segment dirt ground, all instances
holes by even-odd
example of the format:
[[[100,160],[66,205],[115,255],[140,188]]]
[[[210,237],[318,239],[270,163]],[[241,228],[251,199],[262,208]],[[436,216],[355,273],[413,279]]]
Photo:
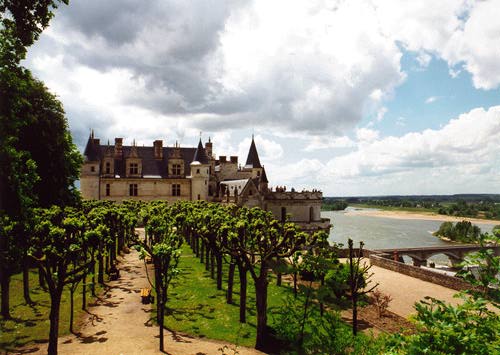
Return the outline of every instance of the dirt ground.
[[[79,334],[60,337],[58,348],[60,354],[74,355],[79,354],[119,355],[146,354],[162,354],[159,350],[159,330],[157,326],[152,324],[150,319],[151,306],[141,304],[140,289],[149,286],[145,273],[144,263],[140,260],[136,251],[132,250],[130,254],[126,254],[121,261],[120,277],[118,281],[109,282],[109,288],[96,304],[88,308],[89,313],[84,316],[80,321]],[[167,354],[176,355],[203,355],[224,354],[219,349],[226,345],[233,349],[231,344],[213,340],[196,338],[173,332],[165,331],[165,346]],[[23,349],[17,353],[47,354],[47,344],[34,344]],[[237,350],[239,355],[255,355],[263,353],[253,349],[238,347]],[[228,355],[234,353],[231,351],[225,351]]]

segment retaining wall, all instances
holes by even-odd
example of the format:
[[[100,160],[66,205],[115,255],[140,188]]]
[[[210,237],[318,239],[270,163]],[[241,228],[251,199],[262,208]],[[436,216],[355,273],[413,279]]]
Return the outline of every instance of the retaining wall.
[[[442,274],[411,265],[395,261],[373,252],[369,254],[370,263],[377,266],[397,272],[429,282],[460,291],[473,288],[472,285],[457,277]],[[362,251],[365,255],[365,250]]]

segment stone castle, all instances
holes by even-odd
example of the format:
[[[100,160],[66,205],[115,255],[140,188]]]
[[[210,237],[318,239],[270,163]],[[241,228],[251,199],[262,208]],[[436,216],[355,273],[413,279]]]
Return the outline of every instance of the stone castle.
[[[286,191],[286,188],[269,188],[265,168],[261,164],[253,136],[245,165],[240,166],[237,156],[220,156],[217,160],[213,154],[213,144],[209,139],[203,148],[201,137],[197,147],[180,147],[177,143],[170,147],[163,147],[163,140],[155,140],[152,146],[123,146],[123,138],[115,138],[115,145],[102,145],[92,131],[84,151],[85,158],[81,171],[81,192],[83,198],[88,199],[122,201],[127,199],[176,201],[181,200],[200,200],[223,203],[232,203],[241,206],[253,207],[257,206],[273,213],[276,218],[283,221],[287,218],[301,226],[304,231],[310,232],[320,229],[328,231],[330,227],[330,221],[320,217],[322,191]]]

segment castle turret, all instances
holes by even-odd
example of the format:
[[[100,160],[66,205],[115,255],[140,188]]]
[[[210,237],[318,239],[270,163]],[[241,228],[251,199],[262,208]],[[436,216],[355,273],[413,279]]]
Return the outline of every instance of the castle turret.
[[[99,187],[100,165],[100,140],[94,138],[94,133],[92,129],[87,142],[84,152],[84,157],[85,159],[81,169],[80,186],[82,197],[86,199],[99,199]]]
[[[252,134],[252,139],[250,147],[245,166],[245,169],[251,169],[252,171],[252,178],[260,177],[262,173],[262,167],[256,147],[254,139],[254,137]]]
[[[194,155],[192,163],[190,164],[191,170],[191,176],[189,177],[191,180],[191,200],[208,200],[208,192],[210,169],[210,163],[206,152],[203,146],[200,138],[199,143]]]

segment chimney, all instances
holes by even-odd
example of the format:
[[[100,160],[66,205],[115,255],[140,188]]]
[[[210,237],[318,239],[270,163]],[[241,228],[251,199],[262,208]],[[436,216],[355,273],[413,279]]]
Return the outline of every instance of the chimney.
[[[238,156],[231,156],[230,159],[231,163],[237,164],[238,162]]]
[[[123,155],[123,149],[122,145],[123,141],[123,138],[115,138],[115,142],[114,151],[115,159],[121,159]]]
[[[159,160],[163,159],[163,141],[161,140],[155,140],[154,143],[154,158]]]
[[[219,156],[219,159],[220,163],[226,163],[226,156]]]
[[[212,150],[213,146],[211,141],[209,137],[208,143],[207,141],[205,144],[205,148],[207,155],[211,160],[212,157]]]

